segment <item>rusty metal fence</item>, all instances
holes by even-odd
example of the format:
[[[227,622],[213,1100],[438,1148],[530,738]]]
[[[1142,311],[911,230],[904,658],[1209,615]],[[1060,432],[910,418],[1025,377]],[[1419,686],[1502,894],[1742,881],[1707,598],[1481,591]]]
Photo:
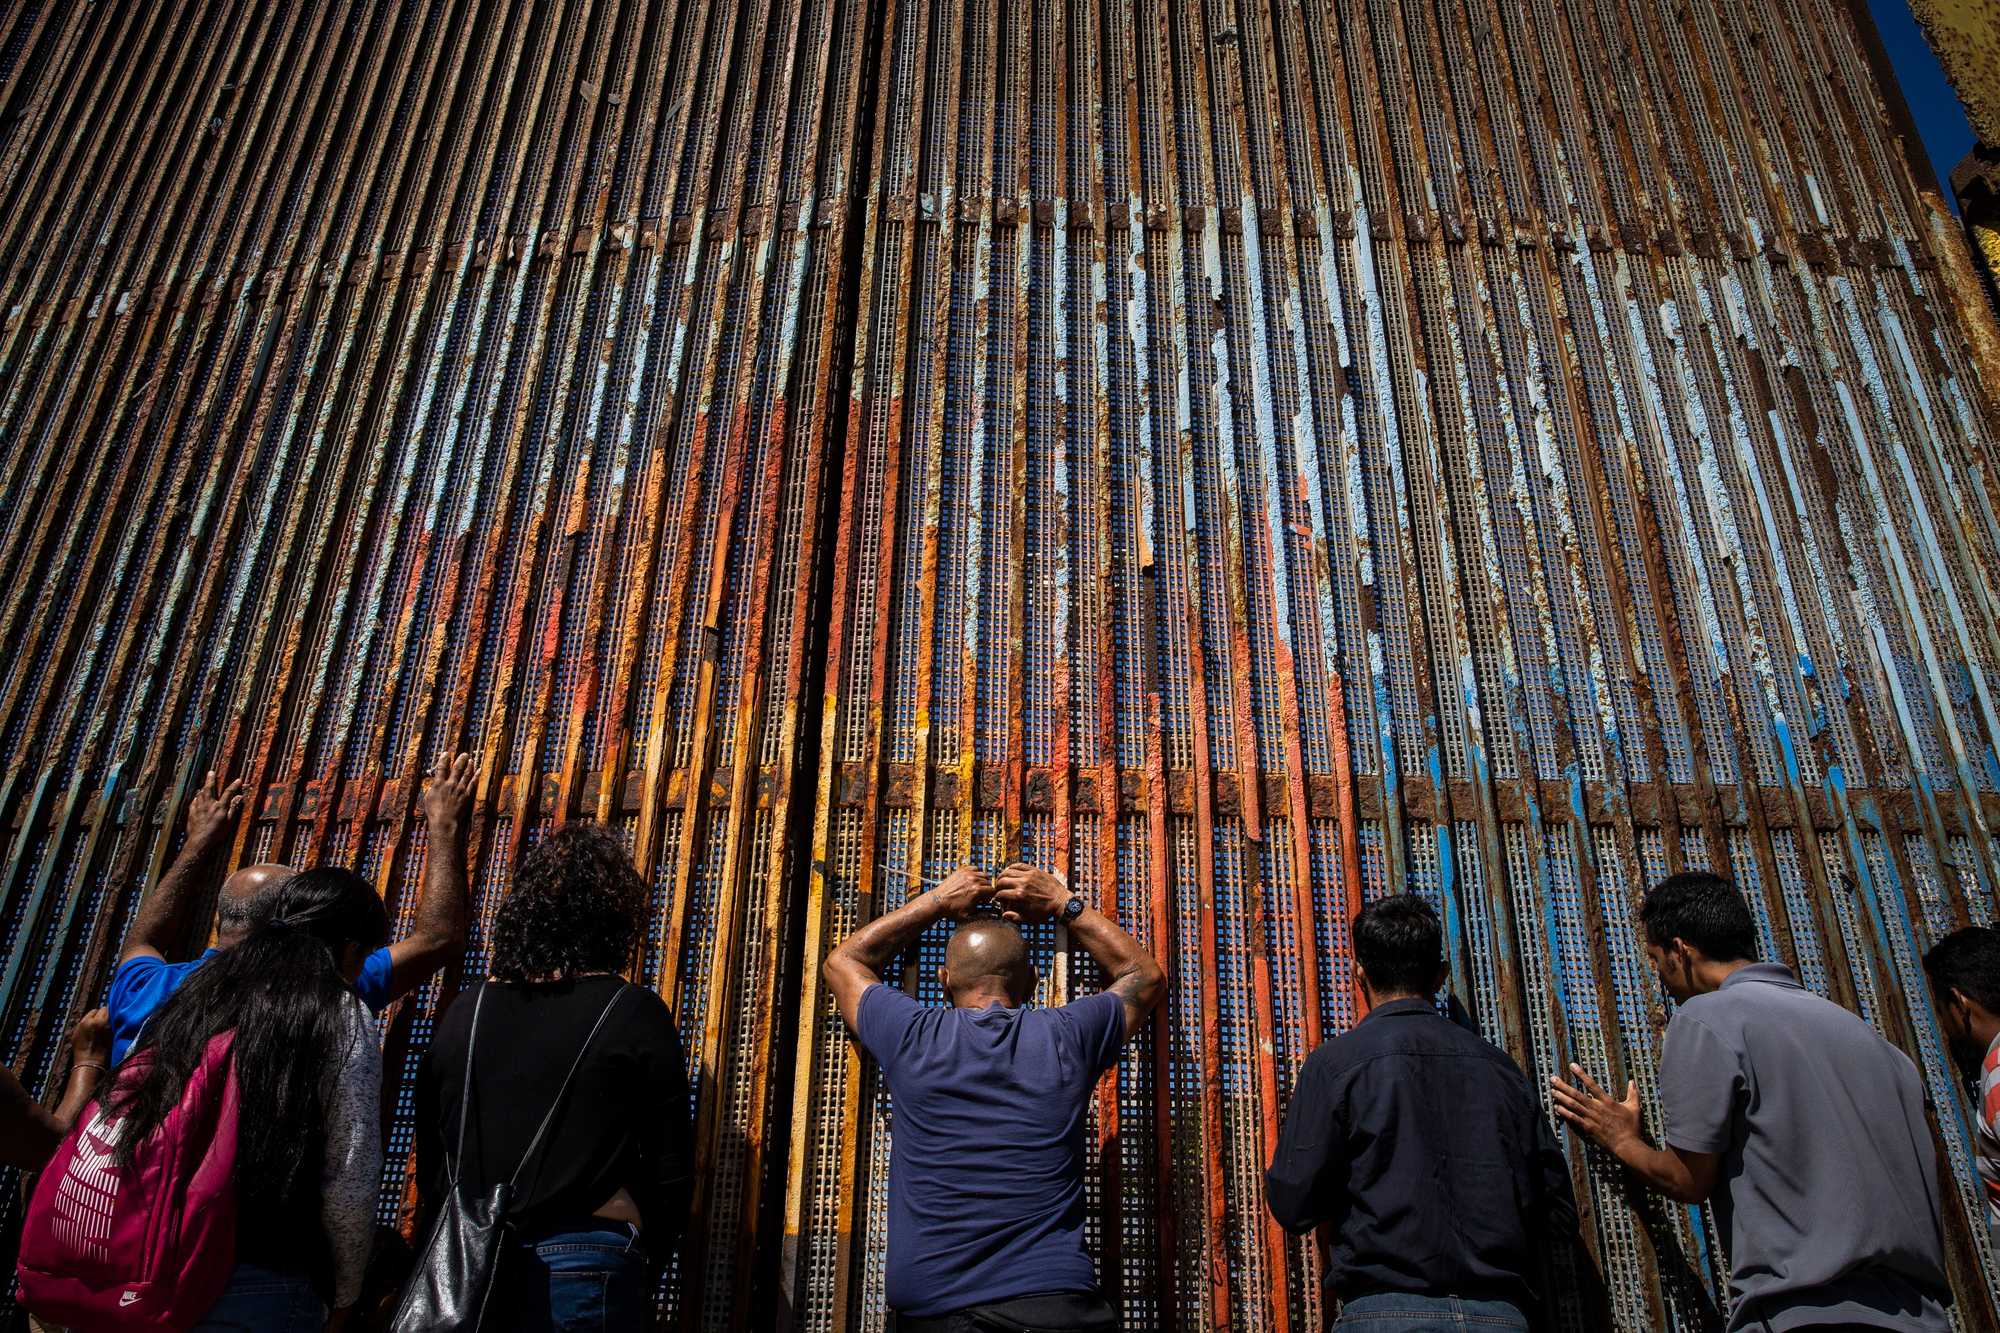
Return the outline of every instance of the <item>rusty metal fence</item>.
[[[1957,1188],[1946,1210],[1962,1327],[1994,1328],[1994,1261],[1972,1182],[1968,1126],[1916,959],[1938,933],[1995,916],[2000,562],[1995,335],[1948,220],[1910,178],[1844,0],[1471,0],[815,0],[0,3],[0,922],[0,1021],[15,1070],[46,1085],[68,1017],[98,997],[132,906],[169,859],[188,792],[210,764],[250,780],[239,855],[356,863],[407,918],[426,850],[413,811],[420,773],[453,747],[477,750],[476,917],[489,921],[517,855],[554,822],[592,816],[624,827],[656,900],[643,966],[688,1035],[703,1167],[695,1224],[661,1295],[667,1317],[698,1328],[880,1329],[889,1107],[878,1078],[840,1033],[815,965],[844,930],[962,859],[1056,865],[1170,962],[1173,999],[1096,1097],[1089,1211],[1102,1274],[1133,1328],[1314,1328],[1319,1259],[1263,1214],[1258,1179],[1300,1059],[1358,1016],[1345,921],[1370,895],[1420,890],[1447,915],[1454,990],[1486,1033],[1537,1073],[1573,1059],[1653,1093],[1659,1011],[1629,920],[1646,881],[1686,865],[1726,867],[1750,892],[1767,949],[1920,1058]],[[1620,1328],[1707,1327],[1722,1269],[1709,1216],[1631,1195],[1601,1160],[1573,1152],[1590,1253]],[[413,1071],[452,974],[390,1014],[386,1221],[404,1205]],[[1096,983],[1051,930],[1037,939],[1049,998]],[[904,983],[929,996],[933,940]]]

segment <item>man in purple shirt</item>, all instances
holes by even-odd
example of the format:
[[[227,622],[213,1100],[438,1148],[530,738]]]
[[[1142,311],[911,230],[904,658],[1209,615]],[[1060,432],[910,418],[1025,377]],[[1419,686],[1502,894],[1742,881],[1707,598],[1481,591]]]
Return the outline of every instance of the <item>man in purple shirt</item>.
[[[189,805],[187,841],[172,866],[143,901],[127,935],[107,1000],[112,1038],[111,1062],[119,1063],[150,1017],[207,958],[239,941],[247,927],[251,905],[262,892],[295,873],[288,865],[253,864],[227,876],[218,895],[215,945],[187,962],[167,962],[166,953],[184,940],[194,906],[227,850],[244,801],[240,779],[222,787],[212,771]],[[441,765],[421,799],[429,834],[424,886],[410,935],[368,956],[354,986],[358,995],[376,1014],[430,977],[463,948],[468,916],[466,841],[476,767],[472,756],[461,754]]]
[[[1136,940],[1046,872],[1016,864],[993,881],[971,867],[955,871],[943,884],[853,932],[825,961],[824,976],[846,1024],[881,1067],[893,1102],[886,1293],[898,1333],[974,1333],[978,1330],[1115,1330],[1118,1317],[1100,1293],[1084,1239],[1083,1158],[1086,1109],[1098,1078],[1164,995],[1165,973]],[[1037,979],[1015,921],[1061,920],[1110,977],[1109,989],[1056,1008],[1028,1008]],[[881,981],[881,968],[941,919],[959,922],[938,975],[951,1007],[926,1006]],[[968,918],[990,901],[1004,916]]]

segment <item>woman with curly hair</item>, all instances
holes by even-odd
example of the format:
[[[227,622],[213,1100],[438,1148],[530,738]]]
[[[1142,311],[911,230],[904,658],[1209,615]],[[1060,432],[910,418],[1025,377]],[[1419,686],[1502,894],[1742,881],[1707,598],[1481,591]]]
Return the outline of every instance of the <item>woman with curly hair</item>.
[[[483,1198],[512,1181],[508,1247],[501,1257],[484,1327],[535,1333],[648,1328],[651,1323],[651,1275],[684,1226],[691,1178],[689,1096],[683,1047],[670,1012],[655,992],[622,977],[635,960],[647,893],[619,838],[599,825],[572,825],[553,832],[524,856],[495,920],[488,980],[461,993],[441,1019],[420,1071],[417,1091],[418,1181],[424,1212],[433,1213],[455,1183],[465,1198]]]

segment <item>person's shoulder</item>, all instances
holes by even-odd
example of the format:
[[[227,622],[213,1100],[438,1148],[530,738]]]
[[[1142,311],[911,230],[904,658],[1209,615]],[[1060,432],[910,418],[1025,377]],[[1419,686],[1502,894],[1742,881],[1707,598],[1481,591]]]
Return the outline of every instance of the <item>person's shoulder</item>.
[[[936,1021],[934,1014],[948,1015],[957,1012],[949,1006],[927,1006],[895,985],[876,981],[864,988],[857,1002],[856,1019],[865,1037],[886,1035],[890,1030],[906,1031],[926,1021]]]
[[[1504,1080],[1518,1084],[1524,1089],[1528,1087],[1527,1075],[1512,1054],[1479,1033],[1446,1020],[1445,1025],[1451,1031],[1440,1039],[1455,1053],[1489,1067]]]
[[[662,996],[650,987],[634,982],[624,981],[617,1000],[623,1021],[631,1026],[657,1032],[671,1032],[678,1038],[678,1028],[673,1012]]]
[[[1717,1036],[1726,1040],[1742,1040],[1740,1034],[1752,1034],[1773,1024],[1793,1033],[1811,1032],[1823,1041],[1893,1048],[1861,1015],[1801,984],[1780,985],[1759,983],[1731,985],[1691,999],[1677,1007],[1676,1022],[1684,1015]]]
[[[119,962],[114,971],[114,980],[127,977],[138,977],[148,975],[173,966],[158,954],[149,951],[135,954]]]
[[[644,1013],[650,1016],[671,1016],[671,1010],[661,995],[651,987],[615,975],[598,979],[605,997],[617,996],[619,1006],[629,1011]]]
[[[436,1019],[431,1045],[434,1050],[443,1042],[462,1041],[470,1024],[479,992],[489,984],[484,979],[465,985],[446,1001]]]
[[[1344,1076],[1394,1049],[1394,1035],[1385,1031],[1382,1025],[1359,1022],[1346,1030],[1326,1039],[1308,1055],[1302,1065],[1301,1076],[1328,1079]]]
[[[1393,1021],[1362,1023],[1322,1047],[1336,1063],[1351,1066],[1374,1063],[1388,1057],[1417,1056],[1433,1059],[1459,1059],[1520,1073],[1512,1058],[1477,1032],[1434,1012],[1398,1015]]]
[[[1662,1039],[1662,1058],[1667,1059],[1675,1053],[1712,1052],[1717,1045],[1740,1053],[1745,1043],[1745,1027],[1758,1021],[1754,1003],[1746,1006],[1740,997],[1729,997],[1718,991],[1676,1003]]]
[[[193,959],[174,962],[149,952],[134,955],[120,963],[114,971],[114,984],[139,985],[159,984],[164,981],[178,981],[205,962],[215,951],[211,949]]]
[[[1699,1028],[1719,1037],[1740,1028],[1746,1021],[1755,1021],[1759,1014],[1772,1012],[1771,996],[1757,996],[1747,988],[1740,986],[1720,989],[1675,1002],[1667,1031],[1670,1036],[1677,1027],[1684,1031]]]
[[[380,1045],[369,1010],[359,998],[350,994],[337,1009],[337,1021],[341,1048],[336,1062],[350,1065],[357,1062],[380,1061]]]
[[[1080,1021],[1103,1020],[1107,1014],[1116,1015],[1121,1023],[1123,1016],[1123,1000],[1114,992],[1106,990],[1078,996],[1058,1006],[1026,1006],[1020,1011],[1023,1016],[1040,1015],[1052,1019],[1059,1017],[1066,1021]],[[1038,1018],[1031,1021],[1043,1021]]]

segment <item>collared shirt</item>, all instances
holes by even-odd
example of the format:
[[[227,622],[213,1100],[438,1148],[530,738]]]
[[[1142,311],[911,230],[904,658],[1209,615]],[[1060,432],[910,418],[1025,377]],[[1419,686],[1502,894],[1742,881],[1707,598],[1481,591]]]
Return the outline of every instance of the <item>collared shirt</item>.
[[[112,1041],[111,1064],[121,1062],[149,1018],[195,971],[220,951],[211,947],[194,959],[174,964],[150,955],[139,955],[125,961],[114,973],[107,1002]],[[367,956],[353,989],[372,1012],[378,1014],[391,1002],[390,979],[393,964],[388,947]]]
[[[1989,1220],[1993,1226],[2000,1227],[2000,1036],[1996,1036],[1986,1051],[1981,1067],[1978,1102],[1975,1111],[1975,1132],[1978,1149],[1976,1166],[1987,1200]]]
[[[1939,1301],[1950,1297],[1943,1264],[1939,1185],[1922,1081],[1913,1062],[1855,1014],[1804,989],[1781,964],[1759,963],[1740,967],[1716,990],[1679,1005],[1664,1039],[1660,1076],[1666,1143],[1684,1151],[1719,1154],[1721,1184],[1712,1201],[1730,1268],[1732,1329],[1780,1330],[1819,1325],[1935,1330],[1949,1327]]]
[[[1326,1287],[1342,1300],[1390,1292],[1503,1300],[1526,1309],[1536,1303],[1543,1251],[1576,1232],[1577,1216],[1568,1171],[1545,1114],[1525,1076],[1505,1053],[1436,1013],[1427,1000],[1411,998],[1382,1003],[1350,1031],[1321,1045],[1303,1065],[1265,1183],[1273,1217],[1293,1233],[1326,1224],[1331,1228]]]

